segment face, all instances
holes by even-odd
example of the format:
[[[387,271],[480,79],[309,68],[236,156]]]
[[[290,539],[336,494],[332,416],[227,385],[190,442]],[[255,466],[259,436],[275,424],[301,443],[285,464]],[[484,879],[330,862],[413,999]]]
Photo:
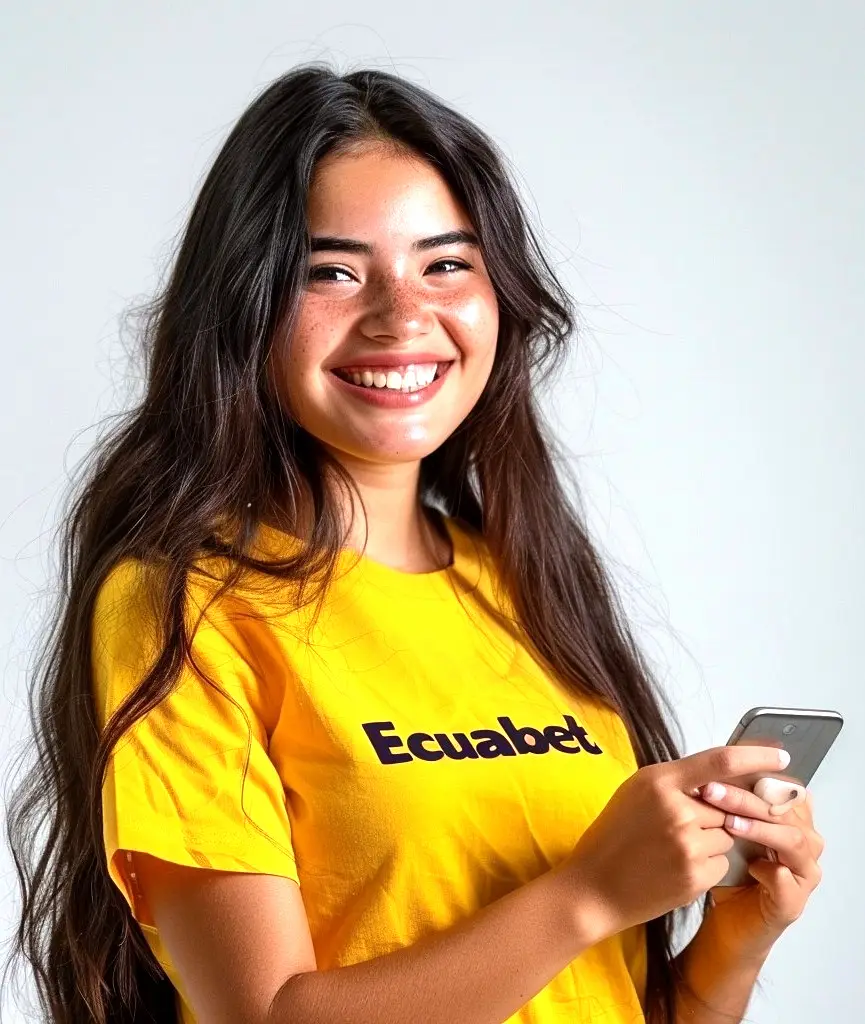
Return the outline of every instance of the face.
[[[468,217],[438,173],[421,159],[377,147],[346,155],[327,157],[319,163],[308,197],[308,222],[313,252],[299,318],[279,365],[280,384],[294,418],[341,460],[385,464],[417,461],[440,446],[470,412],[486,385],[495,356],[499,307]]]

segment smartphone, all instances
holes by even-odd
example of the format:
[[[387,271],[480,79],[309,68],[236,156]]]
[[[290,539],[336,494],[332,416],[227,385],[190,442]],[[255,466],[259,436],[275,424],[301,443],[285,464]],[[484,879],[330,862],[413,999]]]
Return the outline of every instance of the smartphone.
[[[736,779],[737,786],[751,790],[761,777],[780,778],[807,787],[843,726],[843,718],[837,711],[828,710],[767,707],[755,707],[746,712],[732,733],[727,745],[747,744],[783,747],[791,756],[790,763],[785,771],[756,773]],[[729,871],[717,885],[734,886],[756,884],[756,880],[747,872],[748,863],[755,858],[773,856],[771,851],[762,845],[741,837],[736,837],[734,845],[726,855],[730,863]]]

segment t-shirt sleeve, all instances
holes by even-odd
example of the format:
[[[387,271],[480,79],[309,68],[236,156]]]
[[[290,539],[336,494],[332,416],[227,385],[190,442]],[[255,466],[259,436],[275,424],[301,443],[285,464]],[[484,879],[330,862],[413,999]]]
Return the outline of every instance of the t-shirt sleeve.
[[[215,687],[202,679],[186,659],[173,691],[123,735],[112,751],[102,789],[103,835],[108,871],[140,923],[142,907],[133,876],[135,852],[144,852],[181,865],[286,876],[299,883],[283,782],[268,752],[269,736],[279,715],[278,688],[253,670],[248,650],[232,630],[228,617],[208,614],[193,633],[192,652],[196,663]],[[94,609],[91,635],[94,697],[100,730],[124,699],[137,688],[158,655],[156,623],[138,560],[128,559],[116,566],[101,586]]]

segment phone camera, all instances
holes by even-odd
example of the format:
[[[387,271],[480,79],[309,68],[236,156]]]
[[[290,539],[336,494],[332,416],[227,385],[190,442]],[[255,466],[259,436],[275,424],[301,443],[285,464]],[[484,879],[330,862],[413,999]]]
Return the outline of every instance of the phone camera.
[[[796,729],[796,724],[786,724],[782,729],[782,734],[786,736],[792,734]]]

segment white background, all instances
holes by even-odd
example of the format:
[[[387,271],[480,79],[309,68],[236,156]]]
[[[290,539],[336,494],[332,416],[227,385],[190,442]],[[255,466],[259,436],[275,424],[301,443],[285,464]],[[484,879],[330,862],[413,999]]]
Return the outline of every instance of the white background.
[[[392,0],[311,5],[257,2],[120,5],[88,0],[79,4],[5,4],[0,45],[0,214],[3,485],[0,495],[0,631],[5,709],[0,740],[3,763],[26,738],[26,688],[34,638],[55,582],[51,537],[68,471],[86,454],[98,419],[126,404],[138,385],[120,338],[118,314],[150,291],[203,173],[233,122],[261,87],[299,61],[324,58],[346,71],[367,64],[403,73],[475,119],[504,148],[561,275],[583,305],[587,331],[548,407],[578,462],[592,529],[615,569],[644,646],[677,705],[690,752],[723,742],[745,709],[761,704],[838,709],[847,719],[843,733],[812,784],[818,828],[826,839],[823,883],[766,965],[747,1019],[764,1024],[856,1021],[865,1001],[862,885],[863,815],[852,786],[862,748],[863,541],[865,250],[865,8],[852,2],[647,2],[407,5]],[[0,925],[5,939],[15,920],[17,894],[10,856],[0,852]]]

